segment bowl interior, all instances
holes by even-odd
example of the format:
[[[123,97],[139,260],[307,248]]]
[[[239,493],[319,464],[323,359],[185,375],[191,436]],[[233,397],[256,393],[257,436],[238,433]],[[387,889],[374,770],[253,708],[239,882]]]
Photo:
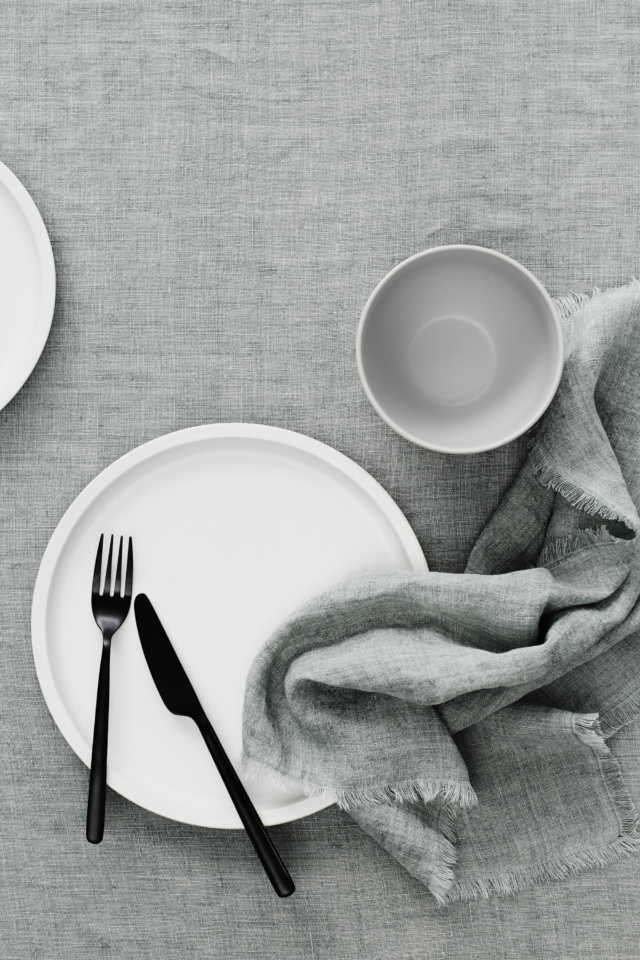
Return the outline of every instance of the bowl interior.
[[[550,402],[557,387],[563,361],[562,338],[558,318],[547,295],[530,274],[513,261],[482,248],[451,247],[426,252],[405,262],[382,283],[365,309],[361,323],[359,351],[360,373],[370,398],[384,419],[404,436],[427,447],[452,452],[468,452],[494,448],[521,434],[538,419]]]

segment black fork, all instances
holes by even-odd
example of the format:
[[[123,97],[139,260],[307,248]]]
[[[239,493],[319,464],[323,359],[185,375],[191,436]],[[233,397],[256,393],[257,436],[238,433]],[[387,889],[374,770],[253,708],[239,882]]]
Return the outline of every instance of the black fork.
[[[102,842],[104,831],[108,734],[110,665],[111,639],[126,618],[131,604],[133,573],[133,550],[131,537],[129,541],[123,596],[121,592],[123,541],[121,536],[114,583],[112,577],[113,535],[111,536],[103,592],[100,589],[104,535],[101,534],[95,564],[91,599],[94,618],[102,633],[103,645],[98,684],[88,801],[86,836],[88,841],[96,844]]]

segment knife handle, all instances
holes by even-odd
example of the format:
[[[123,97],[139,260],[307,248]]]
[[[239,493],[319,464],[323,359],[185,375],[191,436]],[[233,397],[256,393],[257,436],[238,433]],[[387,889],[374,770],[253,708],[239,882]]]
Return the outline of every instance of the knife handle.
[[[288,897],[294,892],[295,886],[289,873],[268,834],[256,810],[207,717],[203,713],[193,718],[200,730],[227,790],[249,837],[269,879],[279,897]]]
[[[96,844],[102,841],[104,833],[106,788],[110,678],[110,660],[111,638],[104,637],[100,667],[97,694],[89,788],[86,830],[86,837],[89,842]]]

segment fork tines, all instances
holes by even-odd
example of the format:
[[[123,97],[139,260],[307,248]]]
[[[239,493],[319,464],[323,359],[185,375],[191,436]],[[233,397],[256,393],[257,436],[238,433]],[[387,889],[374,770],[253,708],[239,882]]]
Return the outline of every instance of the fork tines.
[[[104,534],[101,534],[96,557],[92,589],[92,596],[121,596],[122,580],[122,566],[123,544],[124,539],[121,535],[119,546],[116,568],[115,581],[112,583],[112,565],[114,536],[111,534],[103,589],[100,591]],[[124,591],[124,598],[130,599],[132,591],[133,569],[133,553],[132,538],[129,536]]]

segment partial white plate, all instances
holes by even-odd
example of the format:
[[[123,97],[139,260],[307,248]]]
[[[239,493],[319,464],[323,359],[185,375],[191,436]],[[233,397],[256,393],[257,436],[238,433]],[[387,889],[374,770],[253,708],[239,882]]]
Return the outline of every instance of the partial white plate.
[[[182,430],[142,445],[111,465],[88,485],[63,516],[45,552],[35,586],[32,613],[33,652],[41,688],[55,722],[76,754],[89,766],[101,643],[90,605],[92,572],[100,533],[132,536],[134,545],[134,592],[149,595],[213,725],[236,767],[241,753],[241,723],[245,679],[254,657],[277,626],[300,605],[353,572],[364,569],[428,570],[416,537],[396,504],[368,473],[334,449],[303,435],[263,425],[219,424]],[[148,673],[132,611],[112,643],[108,784],[131,801],[168,818],[208,827],[237,828],[241,826],[195,723],[167,712]],[[266,825],[290,821],[322,809],[328,801],[293,791],[278,790],[258,780],[246,779],[247,788]]]
[[[55,269],[52,249],[44,223],[33,201],[21,183],[5,165],[0,162],[0,409],[4,408],[25,383],[39,359],[49,334],[55,305]]]

